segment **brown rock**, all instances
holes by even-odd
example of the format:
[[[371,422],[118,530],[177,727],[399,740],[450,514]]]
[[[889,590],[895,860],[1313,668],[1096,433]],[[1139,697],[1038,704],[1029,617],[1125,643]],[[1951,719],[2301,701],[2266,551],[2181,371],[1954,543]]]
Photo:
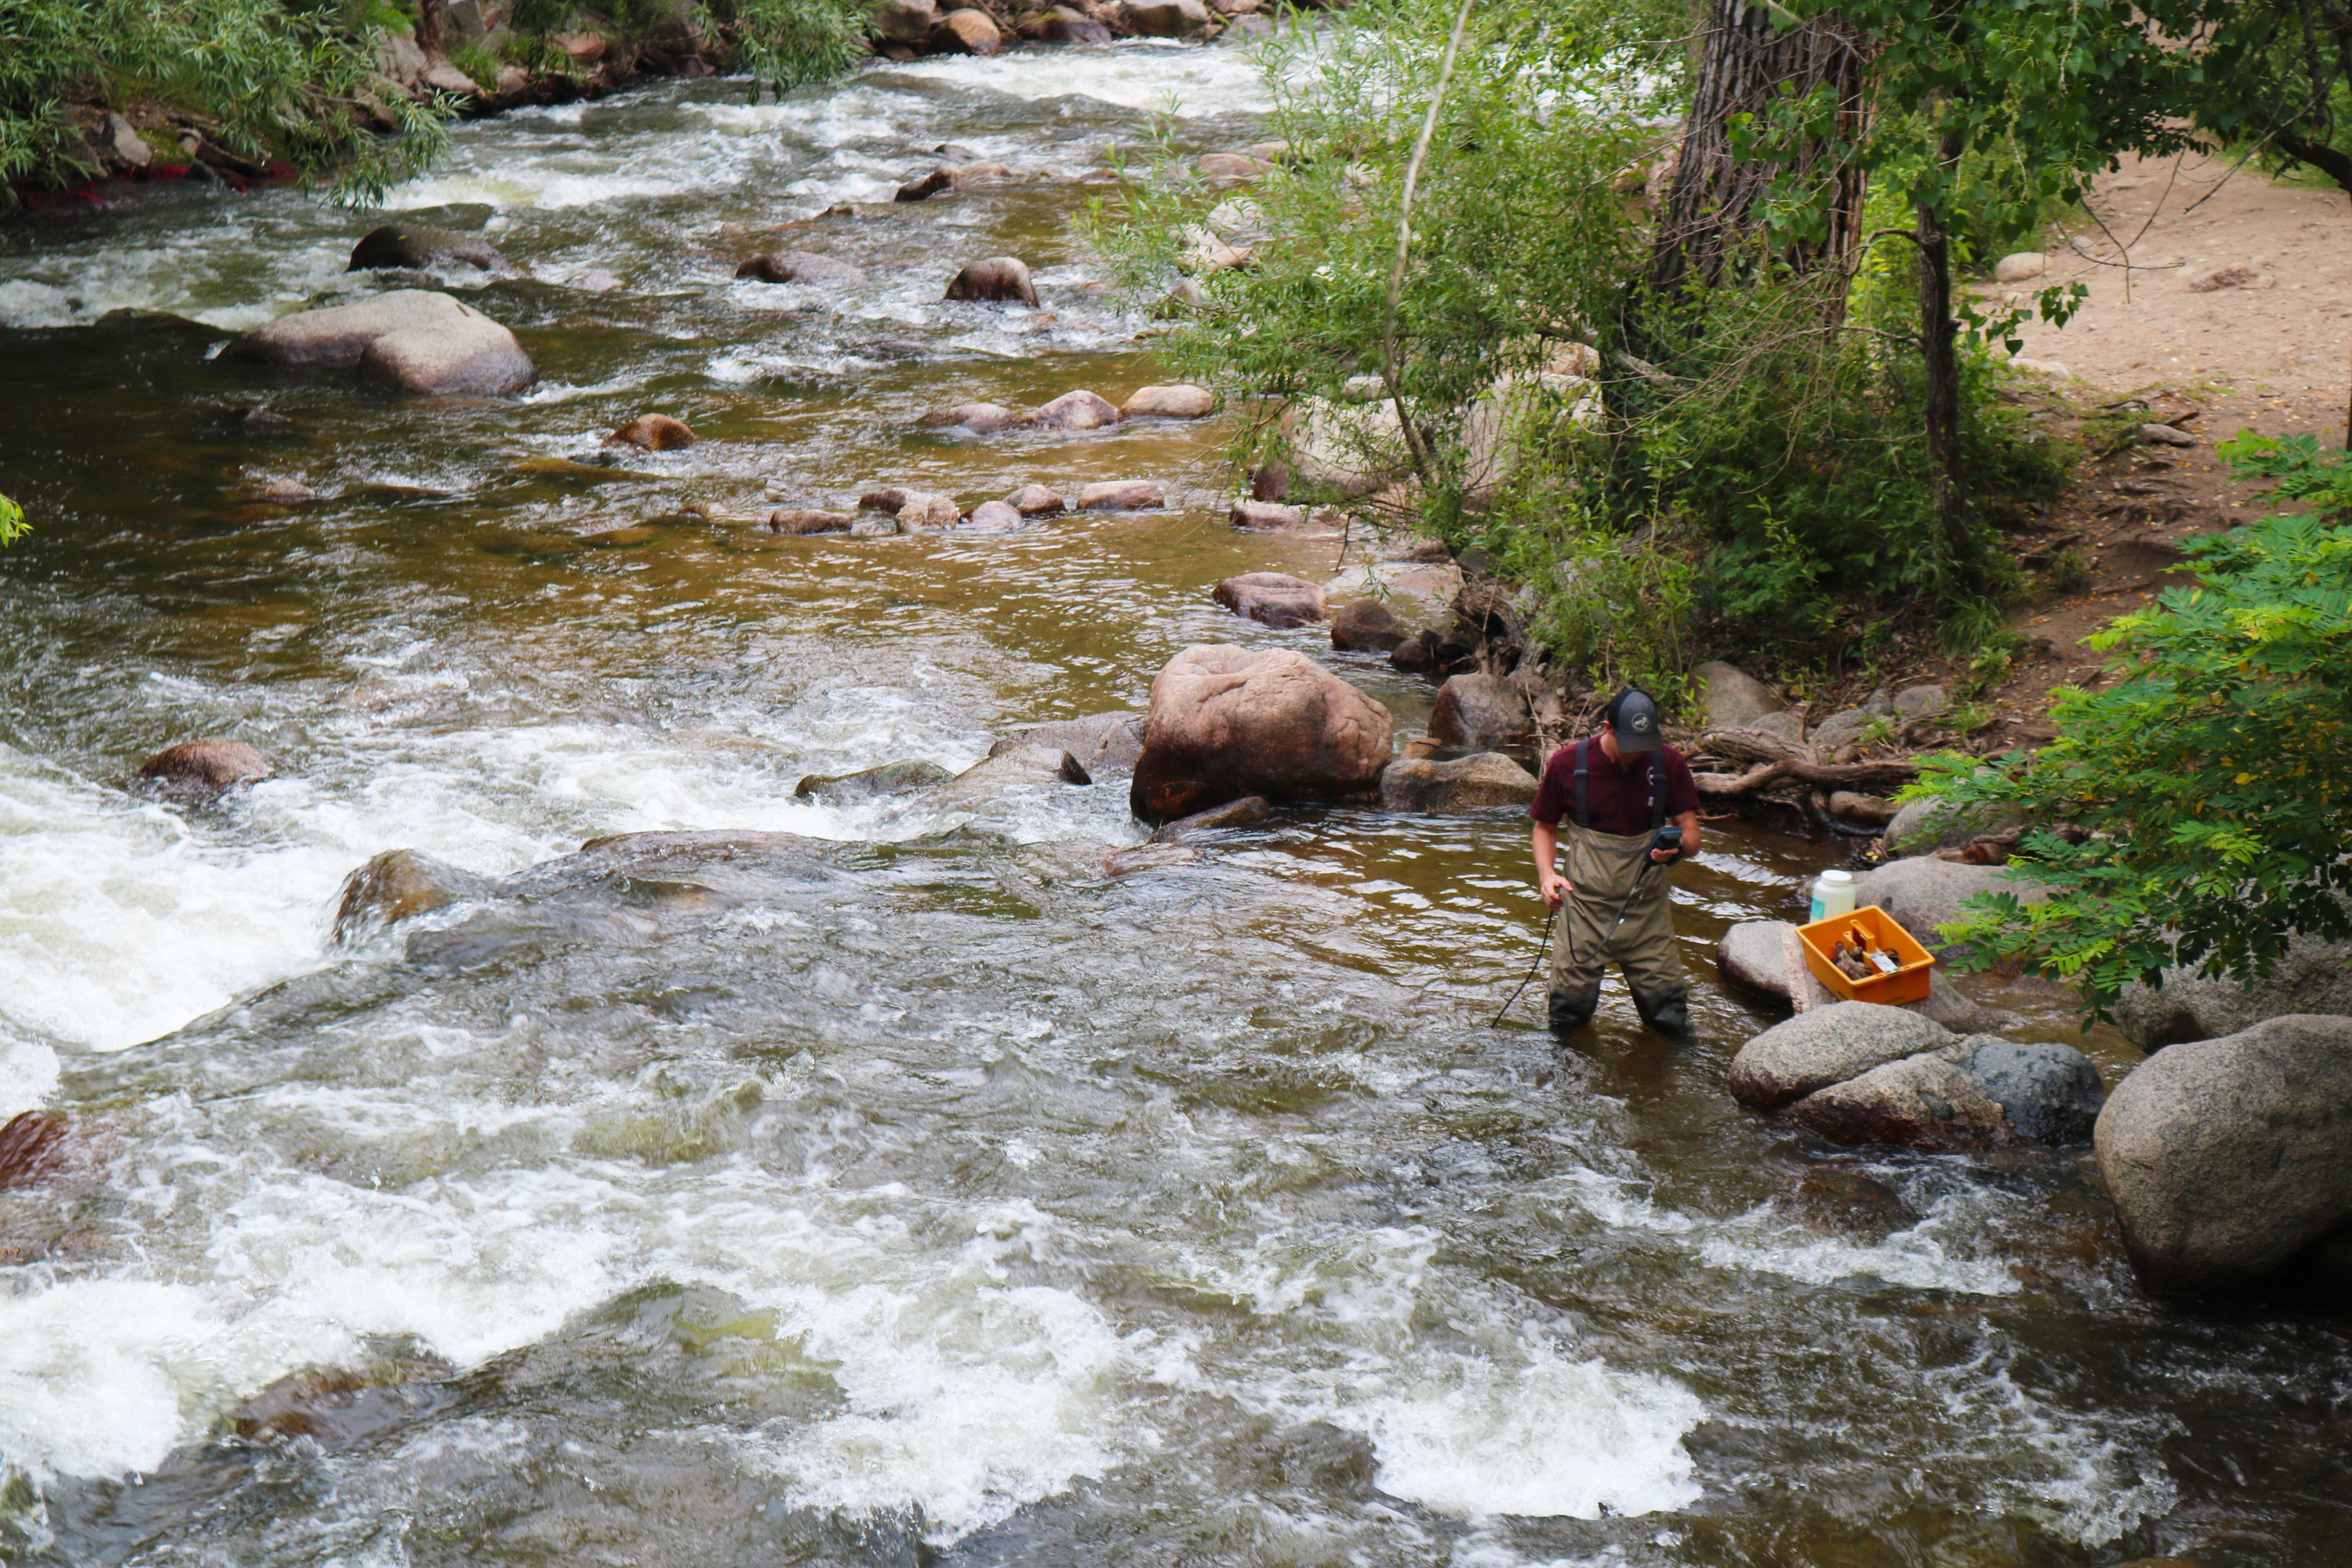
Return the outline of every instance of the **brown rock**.
[[[0,1191],[32,1184],[58,1173],[67,1164],[67,1123],[63,1118],[47,1111],[29,1110],[12,1117],[0,1130]]]
[[[1216,603],[1249,619],[1277,627],[1298,626],[1322,621],[1327,616],[1324,593],[1318,585],[1295,576],[1274,573],[1250,573],[1222,580],[1212,592]]]
[[[156,754],[141,766],[137,777],[172,792],[211,793],[273,776],[273,770],[265,756],[249,744],[230,740],[206,739],[175,744]]]
[[[886,0],[874,12],[873,26],[881,36],[900,45],[916,46],[926,42],[938,20],[936,0]]]
[[[1104,427],[1118,424],[1121,417],[1119,410],[1107,400],[1093,393],[1081,390],[1065,394],[1038,407],[1028,417],[1028,423],[1043,427],[1084,430]]]
[[[404,849],[381,853],[350,874],[343,883],[330,937],[334,946],[348,947],[391,925],[482,893],[489,887],[486,879],[448,866],[415,851]]]
[[[2244,286],[2256,280],[2258,274],[2252,267],[2242,264],[2227,264],[2189,268],[2184,272],[2184,281],[2188,291],[2200,292],[2214,291],[2224,288]]]
[[[1116,850],[1105,856],[1101,863],[1102,873],[1107,878],[1118,878],[1138,871],[1168,868],[1194,863],[1201,858],[1198,850],[1192,846],[1173,843],[1149,843]]]
[[[1429,733],[1446,744],[1481,751],[1525,751],[1534,743],[1533,724],[1524,689],[1504,678],[1483,674],[1463,674],[1449,678],[1440,691],[1429,722]]]
[[[1832,816],[1852,826],[1870,827],[1884,827],[1895,818],[1897,808],[1894,803],[1880,796],[1848,791],[1836,791],[1830,797],[1829,807]]]
[[[940,195],[952,193],[956,188],[956,183],[951,171],[941,168],[901,184],[896,191],[893,201],[899,203],[912,203],[924,201]]]
[[[1026,519],[1057,514],[1066,510],[1066,504],[1059,494],[1042,485],[1030,484],[1004,498],[1005,503],[1013,507]]]
[[[1114,37],[1109,28],[1097,20],[1066,5],[1055,5],[1046,11],[1025,17],[1020,26],[1024,35],[1048,43],[1110,43]]]
[[[900,531],[908,533],[954,528],[961,517],[953,499],[943,494],[923,494],[910,497],[896,516]]]
[[[669,416],[655,413],[646,413],[626,423],[605,438],[604,446],[630,445],[650,451],[666,451],[691,447],[697,440],[694,432],[684,423]]]
[[[992,19],[984,12],[972,7],[949,12],[930,35],[935,45],[946,51],[985,57],[998,53],[1003,46],[1003,35]]]
[[[965,526],[970,530],[985,532],[1008,532],[1020,531],[1027,526],[1027,520],[1016,508],[1001,500],[982,503],[974,509],[966,521]]]
[[[1023,417],[1009,408],[991,404],[965,404],[925,413],[915,423],[923,427],[963,428],[981,435],[992,434],[1020,426]]]
[[[1148,842],[1154,845],[1181,842],[1192,836],[1229,828],[1256,826],[1267,820],[1271,811],[1270,803],[1262,796],[1247,796],[1167,823],[1152,834]]]
[[[772,512],[766,525],[772,533],[803,536],[846,531],[855,521],[854,515],[846,512],[811,509],[783,509]]]
[[[2019,1141],[2003,1110],[1953,1056],[1971,1050],[1969,1041],[1894,1061],[1813,1092],[1787,1109],[1787,1117],[1837,1142],[1885,1144],[1934,1152],[1979,1151]]]
[[[946,300],[990,302],[1014,301],[1034,308],[1039,301],[1026,264],[1013,257],[996,257],[966,265],[950,282],[945,296]]]
[[[883,511],[894,514],[905,507],[908,500],[917,493],[899,487],[883,487],[862,494],[858,504],[861,510]]]
[[[1067,752],[1091,774],[1130,772],[1140,752],[1145,717],[1140,710],[1118,710],[1036,726],[997,741],[991,748],[991,756],[1025,745],[1042,745]]]
[[[505,263],[494,248],[477,236],[414,225],[386,225],[371,231],[357,243],[348,261],[346,271],[372,269],[419,269],[442,262],[456,262],[487,270],[502,270]]]
[[[778,284],[795,283],[813,285],[855,284],[866,281],[866,274],[856,267],[837,258],[815,253],[787,251],[758,254],[748,258],[736,268],[735,277]]]
[[[1308,515],[1305,509],[1246,498],[1235,501],[1230,513],[1230,522],[1237,529],[1276,531],[1292,531],[1307,525]]]
[[[348,305],[293,312],[233,342],[226,355],[278,366],[359,370],[362,377],[394,390],[410,392],[494,394],[517,390],[530,383],[535,374],[511,331],[445,293],[398,289]]]
[[[1190,647],[1170,662],[1154,680],[1143,743],[1130,792],[1131,809],[1146,821],[1166,821],[1254,794],[1274,800],[1342,797],[1371,791],[1390,759],[1392,721],[1387,708],[1291,649],[1246,649],[1226,644]]]
[[[1118,15],[1129,32],[1144,37],[1181,37],[1205,32],[1216,22],[1202,0],[1117,0]]]
[[[1331,642],[1334,649],[1389,653],[1400,646],[1410,635],[1403,623],[1378,600],[1367,598],[1349,601],[1333,613],[1331,622]]]
[[[1118,410],[1120,419],[1151,417],[1190,420],[1206,417],[1214,411],[1214,395],[1205,388],[1187,384],[1145,386],[1132,394]]]
[[[1082,487],[1075,500],[1076,509],[1123,511],[1154,510],[1165,506],[1164,491],[1156,481],[1129,480],[1101,482]]]
[[[1407,758],[1391,762],[1380,776],[1381,808],[1393,812],[1451,814],[1502,806],[1523,807],[1534,802],[1538,780],[1509,757],[1498,753],[1486,752],[1445,762]]]

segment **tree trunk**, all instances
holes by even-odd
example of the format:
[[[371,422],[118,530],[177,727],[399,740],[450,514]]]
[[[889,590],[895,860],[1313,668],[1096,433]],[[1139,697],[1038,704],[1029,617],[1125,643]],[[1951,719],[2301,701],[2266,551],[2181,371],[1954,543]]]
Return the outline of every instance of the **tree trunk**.
[[[1832,16],[1786,26],[1776,21],[1774,7],[1750,0],[1707,0],[1699,76],[1687,130],[1653,248],[1650,286],[1662,296],[1689,286],[1712,287],[1734,271],[1756,272],[1766,258],[1754,247],[1760,202],[1780,174],[1793,174],[1798,184],[1828,186],[1827,223],[1817,236],[1784,240],[1771,258],[1800,275],[1848,256],[1860,237],[1864,175],[1848,156],[1864,123],[1865,54],[1861,40]],[[1803,97],[1826,87],[1836,107],[1825,133],[1801,144],[1784,160],[1740,162],[1731,142],[1736,116],[1764,117],[1777,100]],[[1832,309],[1843,313],[1842,289]]]
[[[445,0],[418,0],[415,37],[420,48],[429,57],[438,58],[443,47],[441,25]]]
[[[1958,564],[1969,551],[1959,434],[1960,395],[1958,342],[1959,325],[1953,313],[1950,235],[1944,226],[1944,216],[1933,201],[1923,200],[1915,207],[1919,257],[1920,342],[1926,380],[1925,419],[1927,449],[1934,468],[1935,501],[1952,561]],[[1956,164],[1960,152],[1958,134],[1948,130],[1939,137],[1939,149],[1947,169]]]

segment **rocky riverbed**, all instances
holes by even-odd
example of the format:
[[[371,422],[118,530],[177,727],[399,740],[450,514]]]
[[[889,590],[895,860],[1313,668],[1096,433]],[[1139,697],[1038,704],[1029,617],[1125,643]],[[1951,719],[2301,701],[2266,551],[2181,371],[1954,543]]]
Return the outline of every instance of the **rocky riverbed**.
[[[1508,766],[1454,754],[1518,747],[1553,723],[1493,649],[1498,616],[1441,562],[1342,552],[1312,517],[1243,508],[1215,456],[1224,416],[1035,417],[1168,384],[1071,226],[1107,156],[1171,112],[1182,153],[1250,157],[1265,99],[1239,47],[1135,40],[896,62],[768,107],[709,79],[480,121],[380,220],[475,237],[499,259],[347,270],[370,228],[291,191],[193,192],[0,229],[1,483],[40,525],[0,560],[0,1555],[13,1561],[794,1562],[2052,1563],[2321,1561],[2341,1530],[2343,1338],[2307,1309],[2210,1314],[2150,1301],[2079,1125],[1955,1155],[1835,1139],[1730,1098],[1733,1059],[1782,1005],[1711,974],[1727,932],[1800,911],[1802,883],[1849,848],[1727,825],[1676,883],[1696,1032],[1662,1045],[1613,988],[1582,1050],[1493,1016],[1540,928]],[[1201,773],[1141,769],[1154,678],[1202,644],[1228,645],[1301,691],[1344,684],[1391,725],[1307,805],[1256,774],[1212,790],[1273,797],[1153,831],[1202,800]],[[449,297],[511,335],[532,372],[521,390],[403,395],[346,366],[257,364],[228,347],[298,310],[375,304],[403,288]],[[2077,1040],[2056,998],[1982,991],[2008,1043]],[[1034,299],[947,299],[966,267],[1023,262]],[[1002,170],[902,203],[955,150]],[[2138,1054],[2105,1033],[2079,1042],[2106,1088]],[[254,748],[190,756],[134,777],[165,742],[214,737]],[[1966,1075],[2003,1083],[2008,1061],[1978,1039]],[[1347,607],[1377,580],[1397,618]]]

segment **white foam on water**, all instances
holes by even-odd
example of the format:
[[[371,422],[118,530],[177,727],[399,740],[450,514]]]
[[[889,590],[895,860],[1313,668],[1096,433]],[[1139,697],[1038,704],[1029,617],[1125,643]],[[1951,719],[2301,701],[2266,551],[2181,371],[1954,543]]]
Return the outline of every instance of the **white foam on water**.
[[[898,67],[889,73],[960,93],[995,94],[1034,101],[1073,97],[1184,118],[1267,112],[1273,106],[1259,65],[1246,50],[1230,47],[1200,47],[1150,40],[1134,40],[1108,48],[1013,53],[991,58],[940,56]]]
[[[0,1123],[26,1110],[37,1109],[55,1091],[60,1078],[61,1063],[54,1047],[33,1040],[0,1037]],[[5,1028],[6,1021],[0,1018],[0,1029]]]
[[[1696,1395],[1659,1377],[1614,1372],[1598,1361],[1569,1362],[1545,1350],[1518,1366],[1461,1359],[1414,1377],[1390,1379],[1408,1386],[1357,1407],[1334,1410],[1332,1420],[1366,1433],[1374,1445],[1381,1489],[1452,1514],[1597,1517],[1603,1510],[1636,1515],[1687,1507],[1700,1496],[1692,1458],[1681,1440],[1706,1414]]]
[[[133,1279],[80,1279],[0,1298],[0,1460],[37,1476],[100,1477],[154,1469],[189,1433],[189,1412],[215,1406],[235,1392],[257,1386],[303,1361],[329,1359],[349,1352],[351,1340],[330,1324],[317,1323],[265,1349],[234,1334],[211,1294],[187,1286]]]

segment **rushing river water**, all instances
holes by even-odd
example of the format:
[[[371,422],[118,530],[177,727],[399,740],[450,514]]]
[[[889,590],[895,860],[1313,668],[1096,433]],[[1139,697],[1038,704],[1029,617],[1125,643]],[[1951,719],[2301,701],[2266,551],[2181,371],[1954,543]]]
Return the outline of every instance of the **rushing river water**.
[[[2352,1356],[2341,1321],[2160,1307],[2136,1292],[2082,1151],[1973,1162],[1840,1152],[1735,1108],[1723,1072],[1760,1017],[1712,982],[1711,942],[1731,921],[1785,913],[1829,849],[1733,829],[1680,878],[1677,915],[1701,990],[1690,1044],[1643,1036],[1619,988],[1578,1048],[1486,1018],[1528,962],[1538,924],[1520,819],[1293,812],[1184,866],[1103,880],[1101,848],[1139,841],[1119,779],[969,814],[796,802],[795,780],[912,757],[959,768],[1018,725],[1139,702],[1159,666],[1192,641],[1297,647],[1364,684],[1417,729],[1431,692],[1323,639],[1234,621],[1204,591],[1238,569],[1331,574],[1331,543],[1236,536],[1210,510],[1062,518],[1019,537],[782,540],[677,512],[836,502],[892,480],[982,496],[1115,477],[1215,485],[1215,429],[1177,426],[969,440],[909,428],[922,408],[1159,380],[1073,232],[1089,170],[1164,115],[1194,150],[1252,142],[1263,90],[1241,50],[1139,44],[889,68],[763,108],[711,81],[464,127],[444,168],[394,196],[416,219],[487,231],[521,275],[443,279],[521,334],[543,380],[507,402],[403,402],[211,362],[230,331],[386,285],[340,270],[361,224],[298,192],[173,193],[0,227],[0,480],[40,525],[0,563],[0,1115],[48,1105],[84,1128],[84,1164],[59,1183],[0,1194],[0,1238],[39,1256],[0,1271],[0,1561],[48,1563],[2105,1564],[2164,1549],[2228,1565],[2347,1562]],[[343,874],[389,847],[506,874],[615,831],[780,828],[829,844],[754,894],[513,929],[461,962],[389,936],[331,952],[326,921]],[[280,776],[207,806],[130,796],[118,781],[163,743],[216,733],[261,744]],[[1889,1235],[1811,1229],[1771,1200],[1824,1159],[1888,1183],[1911,1211]],[[952,140],[1013,169],[1001,190],[858,215]],[[1037,268],[1042,312],[940,302],[961,261],[1011,251]],[[829,248],[870,276],[845,291],[734,281],[733,260],[766,247]],[[605,468],[571,461],[642,409],[685,417],[702,442]],[[259,404],[299,422],[257,432],[236,416]],[[256,500],[282,478],[321,499]]]

